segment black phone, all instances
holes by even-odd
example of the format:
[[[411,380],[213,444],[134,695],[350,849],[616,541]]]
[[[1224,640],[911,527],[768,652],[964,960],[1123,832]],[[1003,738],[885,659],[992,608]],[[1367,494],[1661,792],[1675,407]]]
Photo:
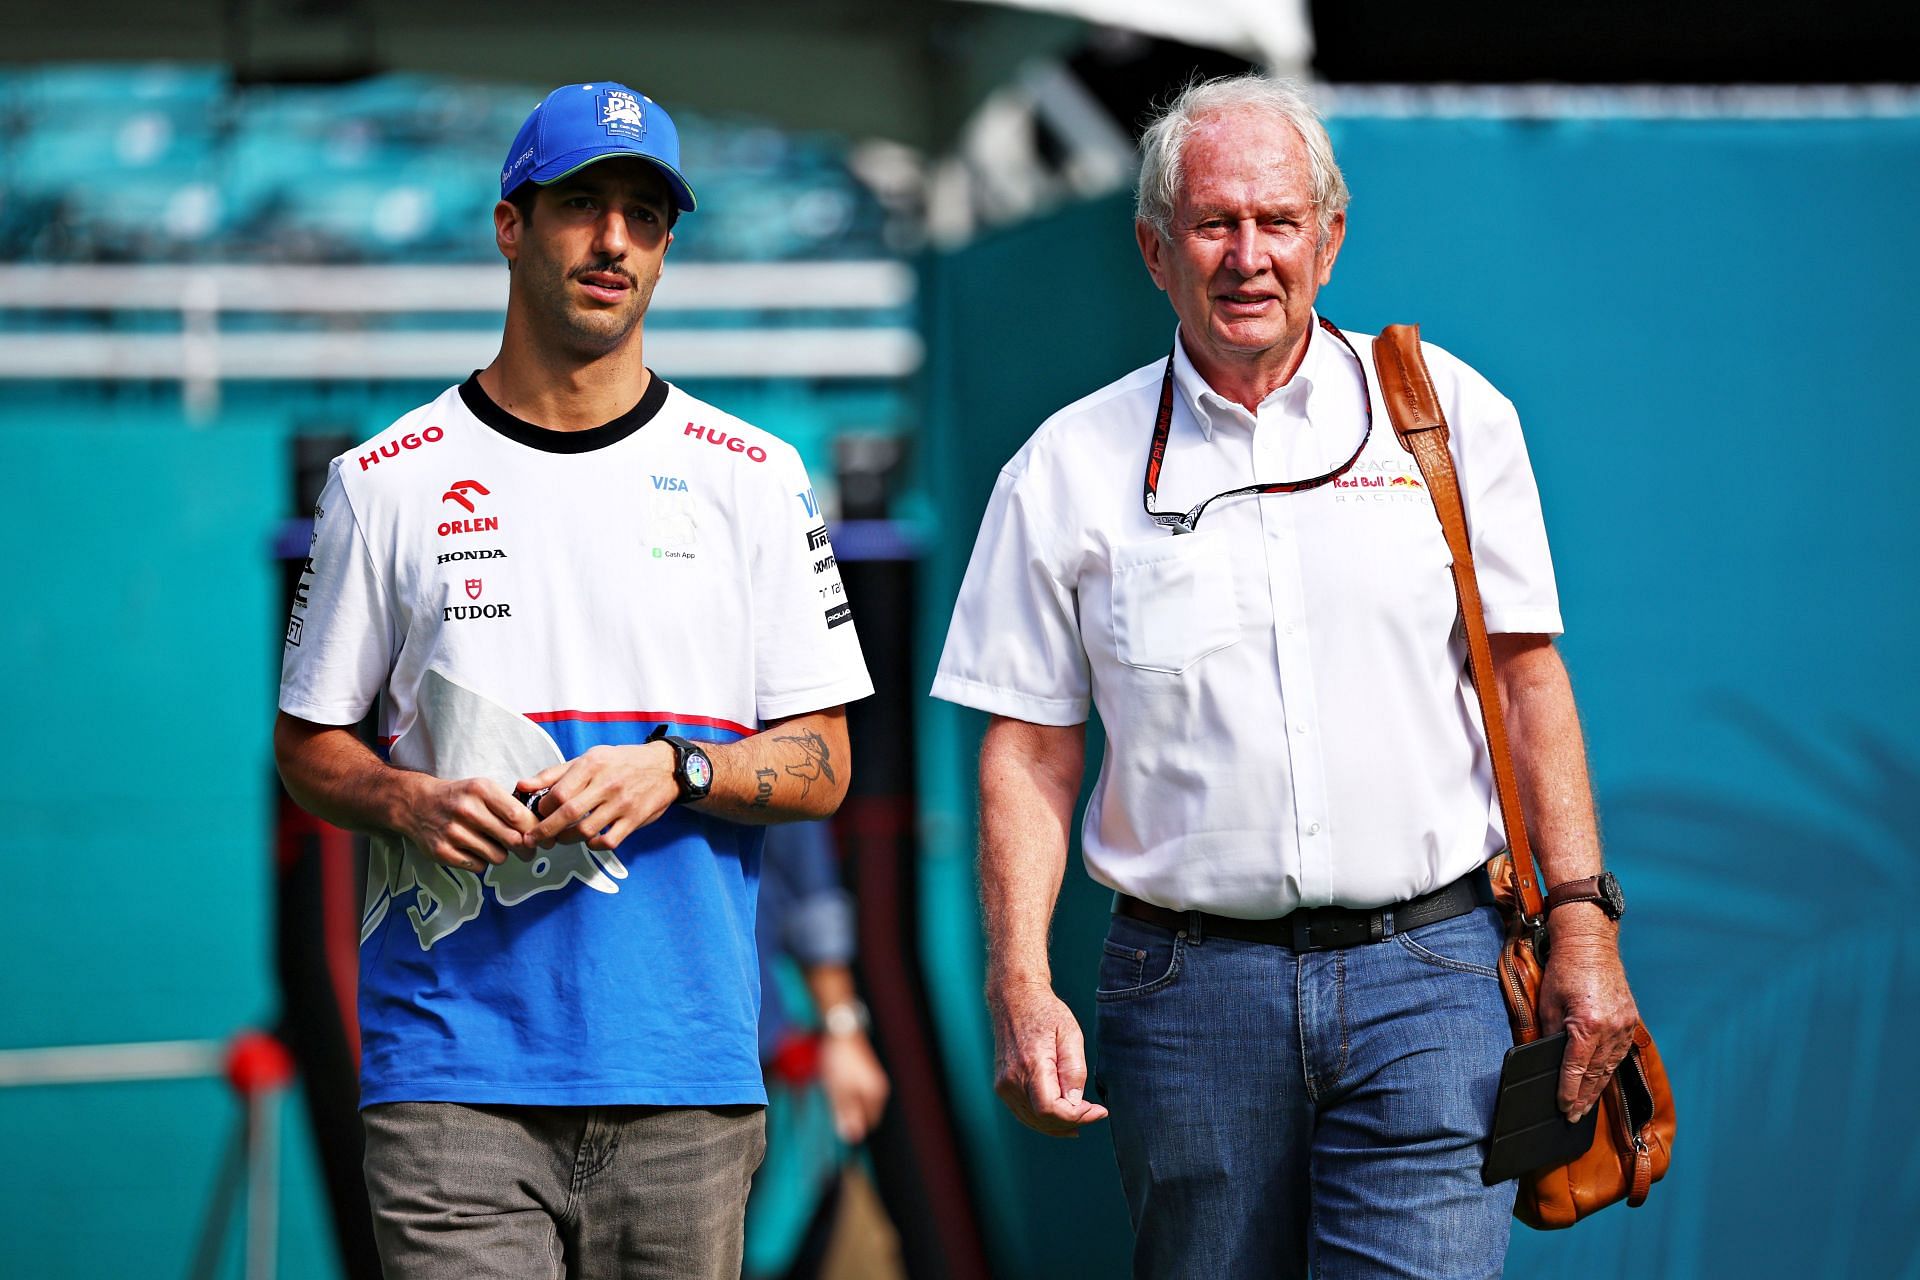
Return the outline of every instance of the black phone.
[[[1490,1186],[1536,1169],[1565,1163],[1591,1148],[1600,1110],[1599,1102],[1577,1123],[1569,1123],[1557,1102],[1559,1079],[1569,1035],[1563,1032],[1509,1049],[1504,1058],[1491,1137],[1482,1172],[1483,1184]]]

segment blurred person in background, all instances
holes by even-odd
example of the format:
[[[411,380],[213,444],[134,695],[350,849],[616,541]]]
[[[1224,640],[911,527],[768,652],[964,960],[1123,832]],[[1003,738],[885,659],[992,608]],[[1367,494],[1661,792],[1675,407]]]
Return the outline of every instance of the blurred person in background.
[[[527,118],[506,157],[493,223],[511,277],[502,349],[490,366],[333,463],[287,634],[275,752],[289,793],[320,818],[376,837],[360,946],[364,1161],[382,1263],[390,1277],[737,1277],[741,1266],[743,1203],[764,1147],[753,920],[762,824],[826,817],[839,805],[851,776],[843,704],[872,692],[847,606],[821,607],[820,528],[800,457],[788,444],[669,385],[643,363],[643,321],[679,215],[695,208],[672,121],[655,102],[605,81],[556,89]],[[382,742],[449,731],[419,719],[422,695],[442,678],[540,722],[564,761],[525,778],[443,778],[390,766],[351,732],[377,699]]]
[[[869,1012],[858,994],[852,965],[856,955],[855,904],[842,883],[831,823],[799,822],[769,828],[764,845],[757,931],[763,993],[759,1040],[770,1093],[770,1125],[798,1149],[784,1152],[770,1131],[769,1152],[748,1207],[749,1272],[800,1280],[818,1276],[844,1213],[870,1215],[883,1212],[865,1187],[850,1205],[844,1194],[849,1160],[880,1119],[892,1089],[869,1038]],[[825,1104],[833,1137],[816,1132],[816,1097]],[[791,1212],[795,1199],[805,1202],[800,1213]]]
[[[1325,131],[1304,99],[1287,85],[1252,75],[1190,87],[1145,133],[1135,233],[1147,268],[1179,317],[1172,352],[1054,415],[1001,472],[985,515],[932,691],[993,715],[981,750],[982,886],[999,1095],[1025,1124],[1061,1136],[1108,1115],[1133,1225],[1136,1276],[1486,1277],[1502,1272],[1516,1186],[1479,1178],[1510,1026],[1494,969],[1504,933],[1483,864],[1504,845],[1443,535],[1428,494],[1367,381],[1367,338],[1341,333],[1314,310],[1347,233],[1347,193]],[[1558,1097],[1569,1118],[1583,1116],[1626,1051],[1636,1014],[1617,949],[1618,886],[1606,886],[1576,707],[1552,639],[1562,622],[1537,493],[1514,407],[1477,373],[1437,347],[1427,349],[1462,483],[1513,754],[1549,895],[1555,941],[1540,997],[1546,1032],[1571,1032]],[[1108,747],[1084,822],[1084,862],[1116,900],[1098,971],[1096,1095],[1091,1101],[1081,1029],[1052,988],[1047,929],[1064,871],[1090,707],[1099,709]],[[1062,325],[1089,322],[1064,304]]]
[[[818,1074],[832,1109],[835,1131],[843,1143],[856,1147],[879,1120],[890,1092],[889,1080],[869,1041],[870,1015],[856,988],[852,965],[856,952],[854,903],[841,882],[831,827],[827,822],[796,822],[768,830],[764,846],[757,930],[763,993],[760,1039],[764,1059],[773,1061],[788,1038],[803,1032],[805,1012],[774,996],[773,961],[785,954],[798,966],[820,1031]]]

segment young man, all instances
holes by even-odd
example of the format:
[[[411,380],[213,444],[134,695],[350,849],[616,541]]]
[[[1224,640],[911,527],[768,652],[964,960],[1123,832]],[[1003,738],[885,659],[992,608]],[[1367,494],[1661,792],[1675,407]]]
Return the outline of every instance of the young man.
[[[376,836],[361,946],[362,1091],[367,1181],[389,1276],[736,1277],[745,1193],[763,1147],[753,923],[761,824],[829,815],[850,778],[843,704],[872,691],[805,471],[791,446],[670,386],[643,363],[643,320],[679,215],[695,208],[672,121],[657,104],[621,84],[596,82],[554,90],[522,125],[503,170],[494,231],[511,276],[503,345],[492,364],[334,462],[287,637],[275,750],[290,793],[317,816]],[[421,715],[454,687],[535,721],[552,740],[551,768],[449,778],[396,767],[360,744],[351,730],[378,699],[380,737],[399,758],[487,750]]]

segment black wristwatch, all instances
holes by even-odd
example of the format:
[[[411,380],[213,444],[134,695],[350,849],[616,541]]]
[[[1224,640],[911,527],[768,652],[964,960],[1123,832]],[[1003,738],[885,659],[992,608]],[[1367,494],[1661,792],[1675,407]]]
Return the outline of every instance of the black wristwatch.
[[[1559,906],[1575,902],[1591,901],[1599,906],[1610,919],[1619,921],[1624,913],[1625,905],[1623,893],[1615,876],[1610,872],[1603,872],[1599,876],[1566,882],[1548,889],[1545,908],[1549,913]]]
[[[701,746],[679,737],[668,734],[666,725],[659,725],[648,738],[648,742],[665,741],[675,752],[674,778],[679,788],[678,800],[683,803],[703,799],[709,794],[713,780],[713,767],[710,759]]]

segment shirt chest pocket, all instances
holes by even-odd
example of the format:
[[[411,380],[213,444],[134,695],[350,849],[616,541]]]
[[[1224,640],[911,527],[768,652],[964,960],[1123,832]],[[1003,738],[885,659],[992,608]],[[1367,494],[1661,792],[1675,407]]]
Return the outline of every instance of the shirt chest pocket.
[[[1117,546],[1111,561],[1112,627],[1117,658],[1129,667],[1178,674],[1207,656],[1237,642],[1241,637],[1241,611],[1226,536],[1212,530]]]

